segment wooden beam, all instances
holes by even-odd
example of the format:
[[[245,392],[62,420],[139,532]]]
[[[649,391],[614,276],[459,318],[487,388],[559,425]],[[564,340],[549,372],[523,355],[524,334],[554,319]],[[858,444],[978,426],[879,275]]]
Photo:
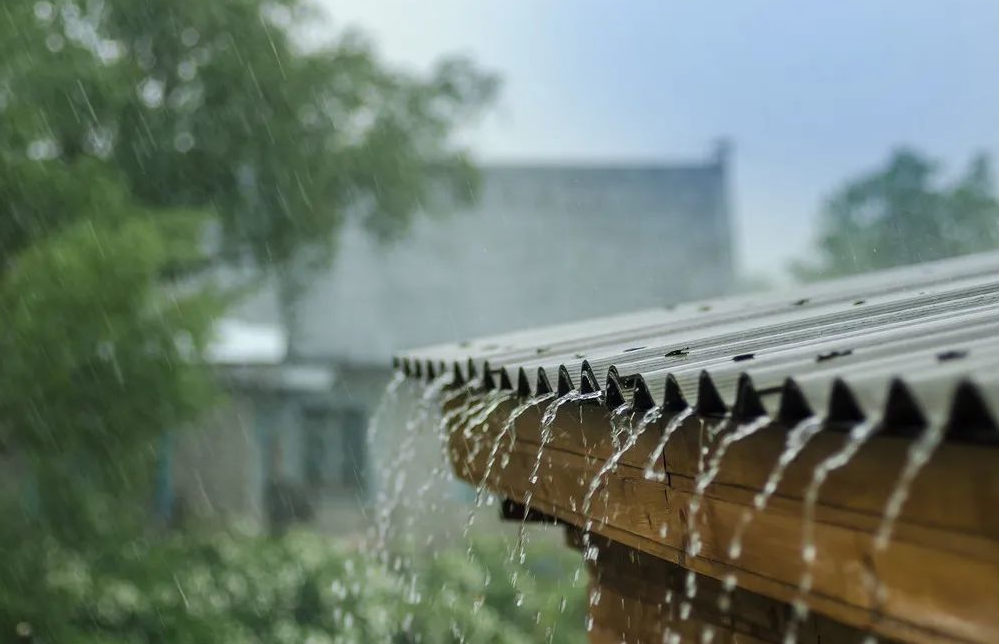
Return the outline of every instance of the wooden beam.
[[[716,579],[698,576],[698,593],[685,620],[678,617],[687,574],[683,568],[614,542],[600,539],[598,559],[589,563],[592,626],[590,632],[590,644],[674,644],[678,642],[709,642],[713,644],[781,644],[791,612],[790,606],[739,588],[729,593]],[[798,644],[855,644],[864,638],[862,632],[814,613],[800,626]],[[722,601],[729,607],[725,611],[719,607]]]
[[[695,523],[703,545],[699,557],[687,555],[691,534],[688,514],[702,447],[712,448],[708,426],[695,418],[685,423],[671,440],[664,460],[668,479],[662,483],[644,478],[646,459],[658,440],[666,418],[649,429],[603,484],[587,517],[582,507],[590,482],[614,449],[605,409],[568,404],[559,412],[550,441],[542,451],[538,483],[529,483],[542,441],[538,430],[541,410],[526,413],[515,425],[516,439],[505,468],[494,462],[487,484],[493,490],[523,503],[530,492],[532,508],[581,528],[593,519],[592,532],[716,580],[735,574],[741,588],[787,603],[797,598],[802,569],[802,495],[816,464],[838,450],[845,436],[831,431],[817,436],[789,468],[769,507],[755,518],[746,533],[742,556],[733,561],[727,554],[733,531],[783,449],[786,428],[770,427],[729,449],[716,480],[707,490]],[[906,442],[896,438],[876,437],[858,453],[853,461],[826,481],[816,511],[815,535],[818,552],[812,589],[803,598],[812,609],[849,625],[903,641],[991,644],[999,641],[999,513],[999,470],[993,449],[944,443],[914,484],[889,548],[877,552],[872,537],[904,459]],[[477,485],[488,469],[488,456],[509,409],[502,406],[483,427],[453,433],[449,448],[457,475]],[[884,603],[874,601],[879,579],[888,593]]]

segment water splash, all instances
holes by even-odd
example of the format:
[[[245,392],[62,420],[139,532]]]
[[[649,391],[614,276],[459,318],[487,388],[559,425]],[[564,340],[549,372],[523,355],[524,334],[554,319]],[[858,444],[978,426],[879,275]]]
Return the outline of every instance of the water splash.
[[[688,406],[673,416],[668,422],[656,447],[650,455],[643,474],[647,480],[653,480],[661,482],[666,480],[665,466],[662,474],[658,474],[655,470],[656,465],[663,454],[668,443],[673,434],[681,427],[683,423],[694,414],[694,408]],[[664,412],[664,407],[654,407],[647,412],[643,421],[647,425],[657,421]]]
[[[809,614],[805,598],[812,588],[812,571],[816,557],[815,530],[815,515],[818,498],[821,488],[831,473],[847,465],[873,434],[878,424],[872,420],[866,420],[853,427],[839,450],[821,462],[813,472],[811,481],[805,491],[802,530],[802,559],[804,567],[798,586],[797,598],[791,603],[794,609],[785,632],[784,644],[794,644],[799,626]]]

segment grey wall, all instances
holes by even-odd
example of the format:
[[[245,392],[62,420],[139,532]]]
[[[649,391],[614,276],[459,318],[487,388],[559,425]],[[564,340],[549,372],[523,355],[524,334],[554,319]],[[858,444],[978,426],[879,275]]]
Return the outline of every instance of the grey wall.
[[[344,229],[335,265],[315,279],[301,300],[294,337],[295,352],[306,359],[325,358],[347,363],[384,364],[393,352],[415,346],[642,308],[727,292],[734,281],[724,165],[715,161],[702,166],[612,168],[498,167],[486,168],[484,191],[478,207],[446,216],[422,216],[400,243],[382,247],[355,224]]]

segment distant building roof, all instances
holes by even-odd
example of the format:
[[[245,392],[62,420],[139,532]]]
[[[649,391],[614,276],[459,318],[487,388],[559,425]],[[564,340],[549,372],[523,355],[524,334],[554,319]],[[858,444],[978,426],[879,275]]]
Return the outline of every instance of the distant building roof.
[[[964,438],[999,442],[996,421],[999,416],[999,252],[886,271],[803,287],[794,292],[735,297],[581,321],[402,353],[397,361],[408,373],[424,377],[451,371],[461,380],[482,376],[485,386],[514,388],[524,396],[551,391],[603,391],[610,407],[629,402],[639,409],[661,404],[676,411],[689,405],[706,416],[729,414],[746,419],[766,413],[791,424],[815,413],[831,422],[854,424],[866,418],[903,433],[929,423],[944,423]]]
[[[411,346],[594,315],[610,310],[627,310],[731,291],[734,280],[732,241],[727,190],[727,147],[721,146],[718,154],[703,162],[688,164],[584,165],[496,165],[484,167],[483,196],[476,207],[445,216],[421,216],[402,242],[382,247],[355,224],[343,229],[334,266],[317,277],[299,302],[291,352],[304,359],[320,358],[360,364],[384,365],[393,352]],[[275,299],[265,294],[247,306],[248,319],[277,319],[272,310]]]

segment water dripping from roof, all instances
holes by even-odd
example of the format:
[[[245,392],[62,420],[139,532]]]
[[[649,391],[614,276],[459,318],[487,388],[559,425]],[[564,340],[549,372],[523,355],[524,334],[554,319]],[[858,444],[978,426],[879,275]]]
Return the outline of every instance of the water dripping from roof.
[[[812,416],[799,421],[789,433],[786,439],[784,448],[768,476],[763,488],[754,496],[752,508],[744,510],[736,527],[728,549],[728,554],[731,559],[736,560],[741,556],[743,539],[747,529],[757,514],[765,510],[770,500],[775,493],[782,479],[786,469],[803,450],[812,438],[819,433],[823,426],[823,420],[817,417]]]
[[[529,410],[549,400],[555,396],[553,391],[530,398],[512,409],[505,421],[488,456],[485,471],[477,489],[476,500],[480,498],[494,467],[498,453],[504,438],[508,438],[508,450],[501,460],[501,467],[505,468],[509,461],[510,453],[514,448],[515,442],[515,426],[517,419]]]
[[[907,454],[906,461],[889,495],[882,518],[874,539],[874,551],[883,552],[889,546],[893,531],[910,492],[913,482],[932,457],[945,436],[944,422],[934,421],[927,426],[917,440],[910,445]],[[878,576],[873,578],[873,614],[878,618],[887,599],[888,589]],[[878,640],[869,638],[862,644],[873,644]]]
[[[406,374],[402,371],[397,369],[387,384],[378,404],[369,419],[367,430],[367,436],[370,443],[377,435],[380,429],[380,425],[387,410],[394,406],[398,399],[398,393],[401,386],[406,380]]]
[[[524,497],[524,513],[522,517],[515,546],[510,555],[510,562],[524,563],[526,556],[526,545],[527,541],[526,526],[534,496],[535,488],[539,480],[541,466],[545,449],[553,441],[554,423],[560,408],[569,402],[580,402],[599,399],[603,396],[603,392],[592,392],[584,395],[578,390],[572,390],[556,398],[549,404],[541,418],[540,429],[540,439],[533,466],[528,479],[528,489]]]
[[[514,407],[495,436],[486,459],[485,468],[476,485],[474,503],[469,512],[464,532],[466,539],[474,522],[476,510],[481,507],[484,493],[488,482],[490,478],[501,447],[505,439],[509,436],[509,446],[508,451],[504,456],[509,460],[509,453],[514,449],[515,439],[513,433],[514,424],[519,417],[528,410],[555,395],[550,393],[532,398]],[[513,392],[503,392],[492,407],[481,413],[482,419],[481,423],[470,422],[466,432],[472,427],[484,423],[498,406],[514,397]],[[470,464],[476,455],[470,454],[468,458]]]
[[[622,421],[633,412],[632,404],[626,402],[615,408],[611,414],[611,425],[623,428],[620,433],[628,433],[625,441],[616,446],[615,450],[591,480],[588,487],[582,503],[581,511],[586,520],[585,532],[589,532],[593,525],[593,518],[590,513],[594,496],[599,489],[603,480],[616,469],[623,455],[633,448],[648,426],[644,416],[637,424]]]
[[[666,480],[666,471],[664,462],[662,474],[655,471],[655,465],[664,454],[667,445],[671,437],[694,412],[694,407],[686,407],[671,418],[664,429],[659,441],[649,457],[644,472],[645,479],[662,482]],[[643,420],[647,425],[656,421],[664,414],[664,408],[660,406],[650,409]]]
[[[703,543],[697,519],[708,488],[720,472],[722,460],[731,446],[753,435],[772,422],[770,416],[761,416],[740,424],[733,430],[721,437],[705,468],[696,476],[694,492],[688,506],[688,539],[687,554],[693,557],[700,556]],[[697,593],[697,574],[690,570],[687,575],[685,589],[685,597],[681,607],[681,619],[685,619],[684,613],[689,614],[691,604]],[[721,431],[720,426],[727,425],[730,419],[726,418],[718,422],[709,433],[716,434]]]
[[[378,507],[375,523],[375,554],[383,563],[387,563],[388,555],[388,539],[394,515],[402,500],[406,486],[408,469],[406,466],[411,462],[415,454],[415,439],[427,425],[433,428],[433,413],[439,413],[443,390],[454,381],[451,373],[443,373],[425,386],[418,399],[415,412],[411,414],[406,422],[404,436],[395,457],[388,466],[382,478],[390,482],[389,488],[378,492]],[[393,394],[399,388],[396,384]]]
[[[890,542],[893,529],[907,498],[913,482],[939,446],[944,436],[944,425],[940,421],[929,424],[917,440],[910,445],[905,464],[890,494],[880,525],[876,534],[874,543],[877,550],[885,550]]]
[[[802,540],[801,553],[804,569],[799,580],[797,596],[792,603],[793,611],[785,631],[784,644],[794,644],[801,624],[808,615],[808,609],[805,599],[812,587],[812,571],[817,554],[815,538],[815,515],[818,498],[821,488],[831,473],[847,465],[872,436],[877,428],[877,423],[869,419],[855,425],[851,430],[840,449],[820,463],[813,472],[811,480],[805,492],[802,525]]]
[[[757,515],[765,510],[776,491],[788,466],[798,457],[813,437],[821,431],[823,424],[822,418],[810,416],[798,422],[787,435],[783,450],[771,470],[762,489],[754,496],[752,507],[744,510],[735,528],[727,550],[730,559],[736,561],[741,557],[746,530]],[[722,593],[719,597],[718,605],[723,614],[727,614],[731,607],[731,599],[738,582],[737,575],[731,572],[723,578]]]

